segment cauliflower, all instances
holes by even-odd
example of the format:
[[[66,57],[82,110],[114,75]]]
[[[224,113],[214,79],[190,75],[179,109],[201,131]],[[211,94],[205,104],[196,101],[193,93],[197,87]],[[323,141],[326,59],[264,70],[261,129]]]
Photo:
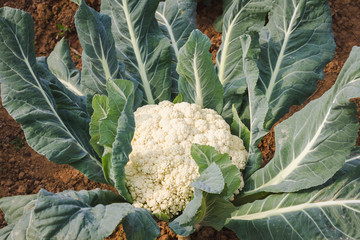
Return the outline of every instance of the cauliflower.
[[[212,146],[221,153],[228,153],[234,163],[240,171],[246,167],[247,153],[241,139],[231,134],[229,126],[219,114],[211,109],[202,109],[197,104],[182,103],[174,104],[168,101],[164,101],[157,105],[147,105],[140,108],[135,112],[135,119],[136,127],[132,143],[133,150],[129,157],[129,162],[125,167],[126,183],[133,199],[134,206],[148,209],[153,212],[162,212],[171,217],[183,210],[193,195],[193,189],[189,186],[195,178],[199,177],[198,166],[191,156],[191,147],[193,143]]]

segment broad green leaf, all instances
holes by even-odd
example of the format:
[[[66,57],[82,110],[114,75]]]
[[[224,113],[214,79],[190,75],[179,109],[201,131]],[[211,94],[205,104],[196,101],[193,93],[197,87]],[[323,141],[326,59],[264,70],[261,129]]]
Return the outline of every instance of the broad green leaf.
[[[233,121],[231,125],[231,133],[237,136],[241,139],[242,139],[245,147],[247,151],[249,151],[250,139],[250,132],[249,130],[241,120],[239,116],[235,107],[235,106],[232,107],[233,117]]]
[[[112,32],[114,37],[118,58],[120,61],[125,63],[127,78],[138,82],[144,94],[144,101],[149,104],[153,104],[161,101],[170,99],[171,91],[171,54],[169,41],[162,33],[155,18],[155,14],[159,1],[157,0],[140,1],[134,0],[103,0],[101,6],[101,12],[110,16],[112,20]]]
[[[274,157],[271,162],[261,169],[256,172],[246,181],[245,185],[244,194],[247,195],[262,191],[271,192],[291,192],[319,185],[324,183],[336,173],[344,164],[345,159],[349,155],[357,137],[357,132],[353,130],[358,128],[358,121],[356,115],[356,105],[348,100],[360,96],[360,48],[354,47],[337,80],[333,87],[321,97],[309,103],[308,105],[288,119],[279,124],[275,128],[275,137],[276,149]]]
[[[325,183],[326,187],[329,183],[332,183],[338,179],[339,178],[348,173],[353,172],[356,168],[360,166],[360,147],[358,146],[354,146],[356,147],[353,147],[350,154],[345,160],[345,162],[341,169],[337,172],[336,173],[329,181]]]
[[[231,217],[231,213],[236,210],[235,206],[230,202],[226,200],[221,196],[217,194],[211,194],[203,193],[203,199],[199,217],[197,218],[196,222],[202,226],[210,226],[214,228],[219,231],[223,228],[227,220],[227,219]]]
[[[235,191],[239,189],[241,182],[241,175],[239,169],[234,165],[232,163],[228,155],[229,154],[221,154],[212,147],[203,145],[193,144],[191,150],[191,154],[193,158],[199,167],[199,173],[201,173],[213,163],[216,163],[219,167],[222,173],[225,186],[221,193],[221,197],[225,199],[229,199],[233,195]]]
[[[255,58],[250,54],[248,54],[248,51],[251,47],[253,40],[250,35],[244,35],[240,36],[241,45],[243,50],[243,64],[244,74],[246,78],[247,87],[248,89],[247,93],[248,101],[250,137],[249,142],[249,154],[247,164],[244,173],[244,177],[247,178],[255,171],[261,166],[262,154],[258,147],[257,147],[262,138],[267,132],[263,127],[268,107],[265,96],[259,88],[258,85],[258,81],[259,71],[256,65]]]
[[[350,155],[346,158],[344,166],[341,169],[341,171],[345,173],[353,171],[353,170],[359,166],[360,166],[360,147],[358,146],[357,146],[353,148]]]
[[[55,194],[46,191],[42,189],[37,195],[25,196],[8,197],[1,199],[1,209],[9,214],[17,215],[17,222],[10,225],[10,227],[4,230],[0,230],[0,239],[23,240],[46,239],[102,239],[111,234],[118,224],[134,207],[127,203],[121,203],[123,200],[120,196],[110,191],[97,189],[89,191],[82,190],[78,192],[72,191],[67,191]],[[15,207],[9,204],[16,204],[17,211],[13,211]],[[117,212],[117,214],[112,213]]]
[[[260,78],[262,90],[264,92],[269,103],[269,110],[266,121],[266,128],[268,129],[287,112],[290,106],[303,103],[316,89],[317,81],[324,78],[323,67],[332,60],[335,50],[335,44],[333,38],[331,12],[327,0],[312,1],[308,0],[275,0],[273,7],[269,14],[269,22],[261,32],[260,37],[261,51],[258,64],[260,71]]]
[[[142,208],[133,208],[131,212],[123,219],[122,223],[124,230],[126,234],[126,238],[130,240],[154,240],[160,235],[160,231],[158,226],[156,222],[152,217],[151,213],[147,210]]]
[[[187,102],[195,103],[204,108],[211,108],[220,113],[223,105],[222,97],[223,95],[223,89],[213,67],[212,59],[209,51],[211,44],[209,38],[198,30],[194,30],[191,34],[185,45],[181,48],[178,61],[177,70],[180,76],[179,81],[179,91]]]
[[[11,237],[11,233],[15,225],[16,224],[10,224],[0,229],[0,240],[12,240],[13,238]]]
[[[132,199],[125,185],[125,172],[124,168],[129,159],[129,155],[132,150],[131,143],[135,127],[133,112],[134,98],[134,84],[127,80],[122,80],[117,79],[107,81],[107,89],[108,97],[102,96],[94,96],[94,101],[103,100],[102,102],[94,102],[95,104],[100,103],[95,109],[95,106],[91,124],[92,141],[101,152],[103,169],[106,180],[111,184],[114,185],[121,195],[131,203]]]
[[[173,220],[169,225],[169,226],[173,232],[174,231],[177,235],[183,236],[187,236],[194,232],[195,231],[195,227],[194,226],[196,222],[196,218],[200,215],[200,213],[199,209],[201,208],[203,196],[203,192],[201,190],[195,189],[194,193],[194,197],[186,206],[182,214],[178,217]]]
[[[22,126],[28,143],[34,150],[47,157],[51,161],[60,164],[70,164],[93,180],[106,183],[103,175],[101,165],[89,143],[88,125],[90,118],[81,105],[81,100],[74,94],[68,90],[47,70],[36,63],[34,45],[33,23],[30,14],[18,10],[3,7],[0,11],[0,60],[1,95],[4,107]]]
[[[227,154],[219,154],[213,147],[194,144],[193,143],[191,151],[193,157],[199,166],[200,177],[190,185],[195,188],[194,197],[186,206],[186,207],[182,214],[170,223],[169,226],[176,234],[183,236],[187,236],[195,231],[194,225],[199,224],[205,226],[211,226],[219,230],[224,226],[226,220],[234,209],[234,205],[227,200],[240,186],[240,171],[231,162]]]
[[[109,100],[107,96],[95,94],[93,98],[92,103],[93,113],[91,117],[90,127],[89,128],[89,132],[91,136],[90,142],[92,146],[97,153],[100,158],[103,154],[104,148],[99,144],[100,136],[100,124],[101,120],[105,118],[107,115],[108,110],[109,112]]]
[[[115,141],[113,145],[113,151],[111,161],[112,167],[111,171],[113,176],[116,188],[122,196],[130,202],[132,201],[131,195],[129,193],[125,184],[125,166],[129,160],[129,155],[132,151],[131,142],[135,129],[135,123],[133,113],[131,109],[133,107],[131,106],[126,108],[119,119],[118,123],[117,134]]]
[[[237,233],[239,238],[244,239],[350,239],[360,239],[360,233],[359,227],[360,221],[360,168],[357,168],[354,172],[344,176],[334,183],[325,188],[321,187],[306,190],[296,193],[287,193],[270,195],[267,198],[250,203],[241,206],[233,213],[226,226]]]
[[[37,199],[37,195],[27,195],[25,196],[15,196],[3,198],[0,199],[0,208],[5,214],[5,219],[8,225],[9,225],[16,222],[24,215],[28,212],[35,206],[34,201],[35,200]]]
[[[258,42],[258,33],[265,24],[265,17],[271,6],[271,0],[239,0],[233,2],[224,15],[223,26],[222,43],[217,54],[217,63],[216,68],[219,79],[224,88],[224,108],[221,115],[228,121],[231,121],[232,117],[232,107],[234,103],[237,109],[239,108],[242,102],[242,95],[244,94],[247,87],[246,80],[246,76],[244,72],[244,50],[248,58],[257,59],[259,53]],[[243,50],[242,41],[240,37],[244,34],[248,34],[253,40],[248,48]]]
[[[111,20],[109,16],[100,14],[86,5],[85,1],[82,0],[78,10],[75,16],[75,23],[80,42],[83,49],[82,55],[83,69],[81,77],[81,83],[95,93],[106,94],[106,81],[110,79],[116,79],[118,76],[120,68],[117,60],[114,40],[111,31]]]
[[[183,236],[187,236],[195,231],[194,225],[198,224],[202,226],[210,226],[220,231],[224,226],[227,219],[231,217],[231,214],[235,209],[234,205],[228,201],[218,194],[211,194],[203,192],[199,189],[195,189],[194,197],[187,205],[182,215],[178,217],[169,224],[169,227],[177,234]]]
[[[124,110],[126,105],[129,100],[133,102],[134,87],[133,83],[127,80],[122,80],[116,79],[114,80],[109,80],[106,85],[107,92],[109,101],[109,109],[107,113],[106,117],[100,120],[100,129],[99,127],[100,135],[99,144],[103,146],[111,147],[115,139],[117,132],[118,120],[120,116]]]
[[[64,37],[60,42],[58,42],[54,49],[51,53],[47,59],[48,68],[57,78],[65,87],[74,93],[79,96],[86,96],[87,92],[86,88],[80,83],[81,79],[81,73],[75,66],[71,58],[70,50]]]
[[[220,194],[223,190],[225,185],[224,179],[221,171],[219,167],[216,163],[213,162],[201,173],[200,177],[196,179],[192,182],[190,186],[198,189],[208,193]]]
[[[42,189],[39,193],[38,198],[34,212],[34,219],[31,224],[38,230],[43,239],[49,239],[53,238],[60,239],[102,239],[110,235],[123,218],[133,209],[133,205],[126,203],[115,203],[106,205],[98,204],[95,206],[90,206],[87,202],[83,202],[82,199],[78,199],[63,195],[50,193]],[[99,192],[99,194],[107,194],[107,192]]]
[[[178,86],[178,80],[179,76],[176,70],[177,61],[179,57],[179,51],[181,47],[185,44],[192,31],[197,28],[196,23],[196,1],[192,0],[168,0],[164,2],[160,2],[157,10],[155,15],[158,21],[160,28],[170,41],[172,48],[172,63],[171,68],[172,88],[172,93],[176,93]]]
[[[222,32],[223,26],[223,20],[224,16],[229,8],[230,8],[234,1],[235,0],[223,0],[222,3],[222,8],[223,12],[221,16],[217,17],[213,24],[214,29],[218,32]]]
[[[32,212],[28,212],[23,216],[15,223],[9,225],[1,229],[0,230],[0,240],[27,240],[40,239],[40,236],[38,232],[32,228],[30,224],[31,222]]]

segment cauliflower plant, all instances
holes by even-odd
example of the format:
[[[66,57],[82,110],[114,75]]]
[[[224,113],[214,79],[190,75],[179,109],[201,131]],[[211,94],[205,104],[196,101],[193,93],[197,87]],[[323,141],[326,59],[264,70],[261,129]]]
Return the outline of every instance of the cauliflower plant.
[[[129,155],[130,159],[125,168],[126,182],[134,202],[134,206],[146,208],[155,213],[160,212],[164,213],[171,217],[183,210],[193,194],[193,189],[189,186],[195,178],[199,177],[198,166],[191,156],[191,147],[193,143],[212,146],[221,153],[227,153],[240,171],[245,168],[247,157],[247,152],[240,138],[231,134],[229,126],[217,112],[211,109],[202,109],[197,104],[182,103],[174,104],[168,101],[164,101],[157,105],[147,105],[140,108],[135,112],[136,127],[132,143],[133,152]]]

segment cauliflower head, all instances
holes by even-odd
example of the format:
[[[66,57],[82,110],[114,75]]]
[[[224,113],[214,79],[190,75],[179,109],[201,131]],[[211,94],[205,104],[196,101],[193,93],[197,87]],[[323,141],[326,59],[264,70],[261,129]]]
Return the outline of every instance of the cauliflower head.
[[[193,143],[212,146],[221,153],[227,153],[239,170],[244,170],[247,159],[247,152],[240,138],[231,134],[229,126],[217,112],[211,109],[203,109],[198,105],[184,102],[176,104],[164,100],[157,105],[147,105],[140,108],[134,113],[136,126],[134,136],[131,144],[133,149],[129,161],[125,167],[125,180],[133,200],[134,206],[145,208],[155,213],[160,212],[164,213],[171,217],[182,211],[193,195],[193,189],[189,186],[195,178],[199,177],[198,166],[191,156],[191,147]]]

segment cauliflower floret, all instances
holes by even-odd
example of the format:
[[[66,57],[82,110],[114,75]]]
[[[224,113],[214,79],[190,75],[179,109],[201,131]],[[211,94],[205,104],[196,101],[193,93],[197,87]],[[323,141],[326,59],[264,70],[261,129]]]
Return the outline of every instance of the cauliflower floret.
[[[162,212],[171,217],[182,211],[190,200],[194,190],[189,186],[195,178],[199,177],[198,166],[191,156],[191,147],[193,143],[212,146],[221,153],[228,153],[232,160],[233,164],[241,170],[245,168],[247,153],[241,139],[231,134],[229,126],[218,113],[210,109],[201,109],[197,104],[182,103],[174,104],[168,101],[164,101],[156,105],[147,105],[140,108],[134,113],[136,125],[134,136],[131,144],[133,149],[128,163],[125,167],[126,182],[134,202],[134,206],[146,208],[153,212]]]

